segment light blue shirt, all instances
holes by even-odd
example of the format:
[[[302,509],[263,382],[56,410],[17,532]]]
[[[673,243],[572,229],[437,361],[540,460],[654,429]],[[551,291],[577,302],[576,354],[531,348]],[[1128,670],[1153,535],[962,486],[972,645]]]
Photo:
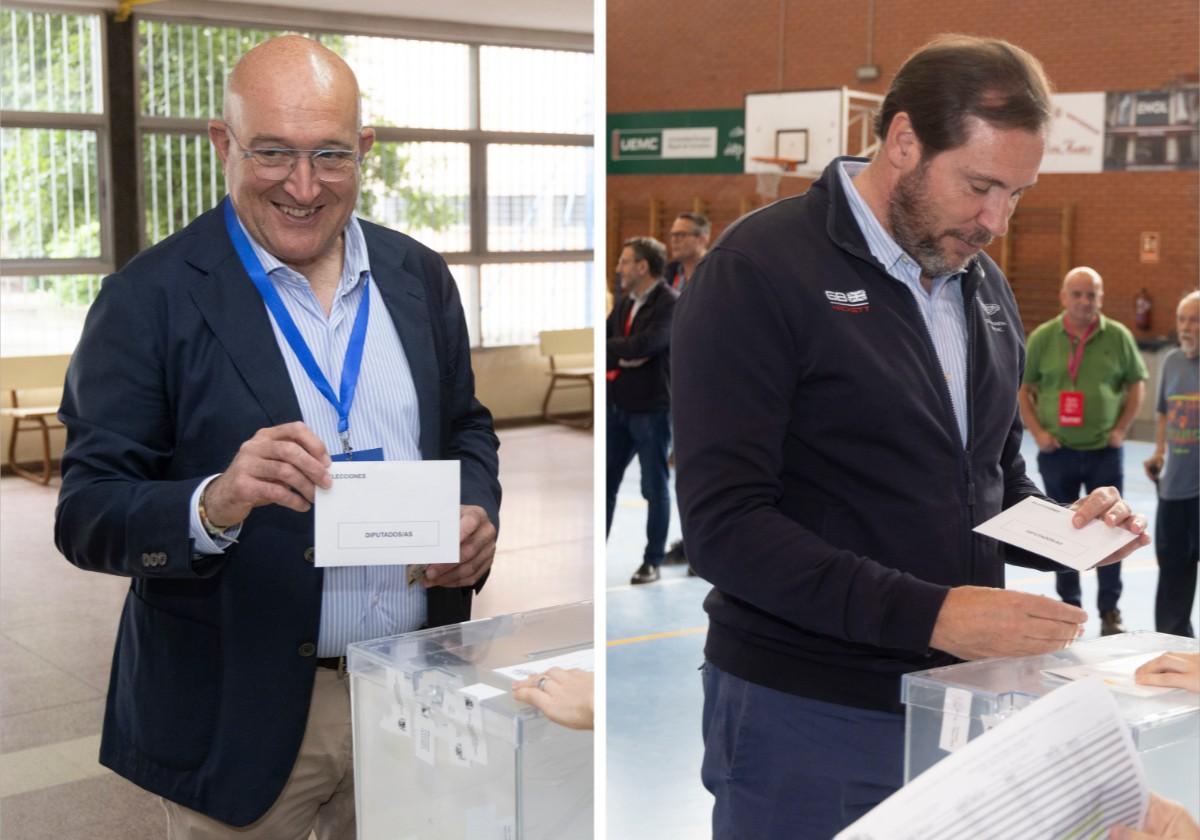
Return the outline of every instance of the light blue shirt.
[[[965,448],[967,440],[966,381],[967,359],[967,326],[962,293],[962,271],[933,278],[930,291],[926,292],[920,282],[921,268],[895,241],[881,224],[853,184],[853,180],[868,164],[860,161],[842,161],[838,168],[844,192],[848,196],[851,210],[871,252],[890,276],[907,287],[915,300],[933,344],[945,378],[962,442]]]
[[[350,441],[356,451],[382,447],[385,460],[420,460],[418,399],[407,358],[375,281],[369,283],[370,313],[359,380],[349,420]],[[407,566],[325,567],[317,657],[341,656],[349,643],[418,629],[425,623],[427,612],[425,587],[406,584]],[[353,323],[361,299],[369,263],[365,240],[357,218],[352,216],[345,230],[343,270],[328,317],[306,278],[284,265],[247,233],[251,246],[329,383],[337,389]],[[270,320],[305,423],[333,455],[343,451],[337,429],[337,412],[313,384],[272,316]],[[232,540],[213,541],[200,523],[197,505],[200,493],[214,476],[201,483],[193,497],[190,533],[197,553],[219,554]],[[228,534],[235,540],[240,528]]]

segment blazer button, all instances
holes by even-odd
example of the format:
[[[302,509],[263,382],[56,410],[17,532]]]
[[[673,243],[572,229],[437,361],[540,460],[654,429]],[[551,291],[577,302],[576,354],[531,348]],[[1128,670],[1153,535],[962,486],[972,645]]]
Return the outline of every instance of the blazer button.
[[[315,555],[315,551],[313,546],[308,546],[304,551],[303,557],[306,562],[310,563],[314,563]]]
[[[303,657],[310,657],[314,656],[316,652],[316,647],[314,643],[307,642],[300,645],[297,652]]]

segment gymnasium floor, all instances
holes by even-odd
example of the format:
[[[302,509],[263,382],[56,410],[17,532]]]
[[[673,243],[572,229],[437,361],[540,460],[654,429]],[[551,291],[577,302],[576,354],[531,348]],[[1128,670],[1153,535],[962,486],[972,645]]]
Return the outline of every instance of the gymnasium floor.
[[[608,770],[607,821],[609,837],[625,840],[684,840],[709,836],[712,799],[698,779],[702,752],[700,729],[702,694],[698,669],[702,663],[706,617],[700,605],[710,585],[696,578],[686,578],[684,567],[666,567],[661,582],[631,588],[628,578],[639,565],[644,544],[645,504],[640,496],[636,461],[630,467],[621,486],[607,553],[607,614]],[[1153,629],[1153,604],[1157,570],[1152,547],[1135,554],[1123,564],[1124,591],[1120,603],[1127,629]],[[1135,510],[1153,518],[1157,497],[1141,466],[1152,450],[1150,443],[1132,442],[1125,446],[1125,495]],[[1009,566],[1007,575],[1008,587],[1055,598],[1053,574]],[[1099,620],[1095,613],[1095,572],[1083,575],[1083,603],[1092,616],[1086,636],[1099,635]],[[1041,484],[1036,469],[1036,451],[1027,438],[1023,451],[1033,478]],[[678,514],[674,512],[668,541],[679,538]],[[1200,627],[1199,612],[1193,614],[1193,625]]]

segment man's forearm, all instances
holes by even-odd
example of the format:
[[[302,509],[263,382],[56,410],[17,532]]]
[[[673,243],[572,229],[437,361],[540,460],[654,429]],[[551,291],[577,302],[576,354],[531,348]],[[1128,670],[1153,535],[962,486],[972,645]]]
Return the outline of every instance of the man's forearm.
[[[1126,390],[1126,398],[1120,415],[1113,430],[1119,432],[1123,437],[1127,434],[1143,402],[1145,391],[1145,381],[1139,381],[1128,386]]]
[[[1035,402],[1036,391],[1032,386],[1022,385],[1018,391],[1018,402],[1022,422],[1027,430],[1035,436],[1042,434],[1046,431],[1038,421]]]

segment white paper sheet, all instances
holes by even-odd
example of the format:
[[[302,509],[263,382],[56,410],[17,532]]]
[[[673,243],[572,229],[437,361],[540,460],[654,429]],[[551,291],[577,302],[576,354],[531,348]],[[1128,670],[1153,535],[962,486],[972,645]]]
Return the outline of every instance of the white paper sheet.
[[[1140,697],[1151,697],[1177,690],[1170,687],[1139,685],[1135,682],[1134,673],[1137,668],[1167,651],[1163,650],[1117,658],[1096,664],[1067,666],[1042,670],[1045,675],[1075,681],[1094,676],[1102,680],[1111,690]]]
[[[1098,679],[1092,678],[1060,687],[940,761],[838,835],[834,840],[954,840],[965,837],[1044,838],[1081,838],[1106,837],[1108,828],[1117,823],[1140,827],[1145,817],[1148,795],[1144,773],[1130,735],[1122,721],[1115,700]]]
[[[1072,523],[1073,511],[1033,497],[1029,497],[974,528],[976,532],[1032,552],[1079,571],[1089,570],[1106,557],[1135,539],[1137,535],[1121,527],[1113,527],[1095,519],[1077,530]]]
[[[567,670],[574,668],[590,671],[594,670],[594,657],[592,647],[557,656],[535,660],[494,670],[494,672],[510,678],[514,681],[524,679],[530,676],[543,673],[551,667],[557,667]]]
[[[316,566],[397,565],[459,562],[459,499],[460,465],[458,461],[365,461],[361,462],[335,462],[330,469],[334,486],[328,490],[317,488],[314,506]]]

